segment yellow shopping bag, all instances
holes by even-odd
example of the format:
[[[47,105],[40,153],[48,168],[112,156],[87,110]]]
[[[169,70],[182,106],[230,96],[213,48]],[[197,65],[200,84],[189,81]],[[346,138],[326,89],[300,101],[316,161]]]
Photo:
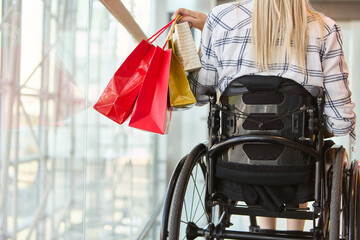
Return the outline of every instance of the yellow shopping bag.
[[[183,108],[190,108],[197,102],[190,88],[188,80],[184,70],[178,58],[175,53],[172,36],[173,29],[177,21],[175,21],[173,27],[171,28],[168,40],[168,48],[173,50],[172,51],[169,78],[169,94],[170,106],[176,108],[182,109]]]

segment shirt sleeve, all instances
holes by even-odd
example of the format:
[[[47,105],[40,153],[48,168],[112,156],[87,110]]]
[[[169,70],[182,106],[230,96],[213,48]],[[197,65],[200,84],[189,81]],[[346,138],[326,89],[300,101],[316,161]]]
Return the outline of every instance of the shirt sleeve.
[[[208,96],[202,96],[198,91],[200,87],[204,85],[207,86],[217,86],[219,76],[217,68],[218,64],[218,59],[216,54],[213,48],[213,31],[215,27],[213,19],[215,18],[212,12],[208,16],[208,17],[204,26],[201,39],[201,46],[200,59],[202,67],[200,70],[193,72],[188,75],[190,86],[197,100],[197,105],[205,105],[208,101]]]
[[[324,51],[322,57],[322,62],[324,81],[324,86],[326,94],[325,99],[325,107],[324,111],[326,119],[327,130],[336,136],[349,134],[355,140],[355,130],[356,116],[353,110],[354,104],[351,99],[351,92],[349,88],[348,77],[348,68],[344,58],[342,43],[342,34],[338,26],[335,24],[329,31],[327,35],[324,39]]]

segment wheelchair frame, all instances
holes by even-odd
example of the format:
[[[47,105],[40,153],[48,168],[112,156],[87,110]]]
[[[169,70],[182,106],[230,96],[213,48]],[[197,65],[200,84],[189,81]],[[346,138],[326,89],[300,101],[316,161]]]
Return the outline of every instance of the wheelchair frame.
[[[298,143],[284,137],[268,135],[261,135],[255,134],[236,136],[222,141],[219,134],[220,126],[220,108],[219,97],[214,88],[207,87],[202,94],[210,96],[210,108],[208,121],[209,137],[208,147],[202,144],[198,145],[190,154],[181,159],[174,171],[170,181],[165,199],[161,230],[161,239],[168,239],[169,235],[168,225],[170,218],[171,205],[174,200],[173,197],[181,172],[189,159],[198,158],[205,155],[208,165],[204,173],[206,182],[205,208],[213,208],[218,205],[222,214],[219,218],[219,224],[216,225],[211,222],[204,228],[200,228],[192,223],[187,225],[186,232],[187,239],[194,239],[197,237],[203,237],[206,239],[238,239],[328,239],[328,230],[340,225],[340,219],[335,223],[328,218],[329,208],[325,193],[327,187],[325,178],[324,139],[325,120],[323,115],[324,101],[322,89],[318,88],[318,93],[316,98],[318,110],[318,123],[319,129],[316,142],[316,149]],[[233,204],[221,203],[221,199],[217,199],[214,195],[215,167],[215,156],[223,150],[235,145],[250,142],[259,142],[279,144],[296,149],[312,157],[316,160],[315,167],[315,181],[313,211],[301,209],[295,209],[299,211],[285,211],[278,214],[270,213],[262,208],[250,206],[237,206]],[[351,193],[350,199],[342,203],[344,208],[344,204],[350,203],[349,209],[343,215],[343,234],[346,235],[344,239],[357,239],[360,235],[356,229],[359,225],[360,208],[357,203],[360,195],[358,180],[360,182],[358,161],[354,161],[350,170],[341,168],[340,178],[343,179],[342,184],[345,193]],[[297,231],[285,231],[260,229],[256,221],[256,216],[298,219],[313,220],[313,228],[311,232]],[[233,231],[225,229],[231,225],[230,218],[233,215],[245,215],[250,217],[250,223],[249,232]],[[334,154],[335,158],[343,163],[346,157],[346,150],[342,147],[336,149]],[[331,239],[339,239],[339,232],[335,238],[336,230]],[[171,240],[178,238],[170,237]]]

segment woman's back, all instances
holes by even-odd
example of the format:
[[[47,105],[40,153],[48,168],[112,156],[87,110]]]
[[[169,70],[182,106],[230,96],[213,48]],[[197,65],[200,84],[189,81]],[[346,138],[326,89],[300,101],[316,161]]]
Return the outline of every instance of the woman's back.
[[[303,85],[310,85],[323,86],[322,61],[322,57],[324,54],[327,37],[330,31],[337,31],[338,29],[334,21],[324,16],[325,29],[313,18],[308,18],[309,43],[307,51],[306,68],[303,72],[300,64],[294,55],[291,59],[285,58],[278,59],[269,64],[268,70],[261,70],[255,60],[253,52],[254,45],[252,42],[251,30],[252,32],[252,24],[253,0],[245,0],[240,3],[231,3],[225,4],[215,7],[208,17],[203,34],[202,40],[203,56],[205,62],[209,62],[213,68],[205,69],[211,72],[216,70],[218,76],[214,79],[208,79],[206,80],[218,84],[220,89],[224,90],[230,81],[240,76],[251,74],[268,75],[275,75],[294,80]],[[341,49],[335,49],[339,54]],[[347,72],[347,68],[342,70]]]
[[[355,124],[355,115],[353,111],[354,105],[351,101],[351,93],[348,87],[348,69],[343,55],[342,44],[342,35],[339,28],[333,20],[323,15],[321,24],[315,17],[307,17],[307,35],[308,43],[305,43],[305,56],[300,58],[293,53],[281,55],[283,45],[276,43],[275,52],[279,49],[280,54],[270,59],[265,67],[260,65],[254,53],[254,43],[252,39],[254,2],[259,0],[244,0],[239,3],[231,3],[220,5],[214,8],[209,15],[203,29],[201,48],[202,69],[197,73],[192,74],[189,79],[193,86],[206,85],[215,85],[223,92],[232,80],[245,75],[273,75],[291,79],[303,85],[323,86],[326,91],[325,113],[327,120],[328,131],[335,135],[342,135],[353,132]]]

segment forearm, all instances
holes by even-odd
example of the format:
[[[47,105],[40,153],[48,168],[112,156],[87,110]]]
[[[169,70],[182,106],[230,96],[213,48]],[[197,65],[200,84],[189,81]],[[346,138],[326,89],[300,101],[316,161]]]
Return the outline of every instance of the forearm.
[[[207,17],[207,15],[203,13],[189,10],[188,9],[180,8],[173,14],[172,19],[175,19],[178,15],[182,15],[183,16],[179,21],[180,23],[184,22],[188,22],[191,28],[192,27],[198,29],[201,31],[202,31],[206,21]]]

